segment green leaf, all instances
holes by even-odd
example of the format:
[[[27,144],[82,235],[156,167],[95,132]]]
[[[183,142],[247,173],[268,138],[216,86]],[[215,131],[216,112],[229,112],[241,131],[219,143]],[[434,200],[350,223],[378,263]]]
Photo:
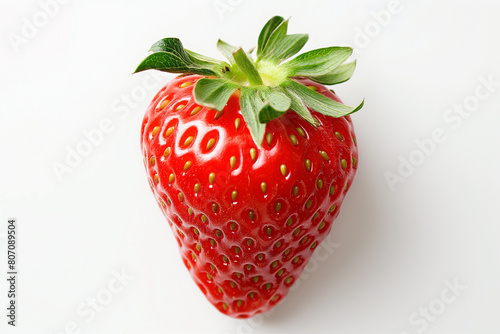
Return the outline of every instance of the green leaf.
[[[260,91],[263,102],[265,103],[259,111],[259,121],[262,123],[267,123],[276,118],[282,116],[285,112],[289,110],[291,105],[291,101],[289,97],[283,93],[276,90],[272,89],[270,90]]]
[[[227,65],[227,63],[208,57],[199,54],[185,49],[178,38],[165,38],[153,44],[150,50],[154,52],[141,63],[135,72],[151,69],[155,69],[166,72],[192,74],[212,75],[221,74],[221,70]]]
[[[286,36],[288,24],[288,19],[280,23],[274,30],[269,37],[267,42],[262,52],[258,57],[258,60],[271,58],[273,56],[273,52],[282,41],[285,36]]]
[[[294,93],[308,106],[315,111],[328,116],[335,117],[342,117],[353,113],[362,108],[364,101],[363,101],[355,108],[347,106],[343,104],[330,99],[320,94],[293,80],[287,80],[281,85]]]
[[[348,47],[328,47],[326,48],[316,49],[302,54],[282,65],[288,70],[288,76],[317,76],[324,75],[331,72],[349,58],[352,53],[352,48]]]
[[[308,40],[309,35],[305,34],[295,34],[293,35],[288,35],[284,36],[282,40],[276,44],[272,50],[269,50],[269,54],[265,58],[279,63],[289,58],[299,52]]]
[[[150,69],[154,69],[167,72],[174,73],[192,74],[211,75],[215,75],[215,72],[211,70],[206,68],[202,68],[182,58],[177,55],[170,52],[157,52],[150,55],[140,63],[134,73]]]
[[[235,62],[238,66],[241,71],[245,76],[251,85],[262,85],[263,83],[262,79],[259,74],[252,59],[248,55],[242,48],[239,48],[233,55]]]
[[[291,102],[291,104],[290,108],[303,118],[308,122],[314,126],[318,126],[319,124],[317,120],[311,115],[311,113],[308,108],[304,105],[303,101],[299,98],[299,96],[292,91],[288,89],[283,89],[286,95],[290,98]]]
[[[332,85],[344,82],[350,79],[354,72],[356,65],[356,61],[341,65],[335,69],[331,72],[320,76],[316,76],[308,77],[312,80],[322,84],[328,85]]]
[[[239,87],[237,84],[231,82],[224,79],[218,78],[214,79],[206,78],[202,78],[196,82],[194,89],[194,96],[197,103],[204,106],[221,111],[226,105],[228,100],[231,96]]]
[[[237,51],[238,49],[238,47],[233,46],[219,39],[217,43],[217,47],[222,54],[232,63],[234,63],[233,53]]]
[[[210,70],[216,74],[216,76],[222,76],[226,68],[229,64],[223,61],[218,60],[213,58],[202,55],[186,49],[186,52],[189,56],[194,64],[195,64],[200,68],[202,68]]]
[[[189,57],[191,61],[199,66],[216,67],[221,69],[225,66],[228,65],[226,62],[213,58],[199,54],[195,52],[185,49],[185,50]]]
[[[280,112],[273,108],[270,104],[267,103],[262,106],[258,113],[259,115],[259,122],[264,124],[269,122],[274,119],[281,117],[284,113]]]
[[[282,23],[284,19],[279,16],[275,16],[269,20],[265,25],[260,33],[258,40],[257,55],[259,57],[264,49],[273,31]]]
[[[256,89],[249,87],[242,86],[241,91],[240,104],[243,117],[247,125],[256,144],[260,147],[264,137],[266,125],[259,122],[258,115],[258,111],[262,109],[263,104],[261,100],[258,98]]]
[[[177,38],[165,38],[158,41],[150,47],[150,51],[157,52],[168,52],[176,55],[180,58],[185,59],[183,60],[189,61],[189,57],[186,53],[181,41]]]
[[[291,102],[290,98],[283,93],[279,91],[274,90],[270,90],[268,96],[268,101],[271,107],[278,111],[282,112],[283,113],[289,110],[290,108]]]

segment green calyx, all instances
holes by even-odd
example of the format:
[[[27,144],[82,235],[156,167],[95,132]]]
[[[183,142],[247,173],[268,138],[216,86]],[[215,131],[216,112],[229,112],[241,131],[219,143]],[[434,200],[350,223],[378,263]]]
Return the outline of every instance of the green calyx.
[[[352,54],[351,47],[328,47],[314,50],[301,54],[290,60],[285,61],[298,53],[308,40],[308,34],[297,34],[287,35],[288,21],[276,15],[266,23],[259,36],[255,61],[251,55],[253,50],[248,52],[219,40],[216,47],[228,60],[223,61],[204,56],[185,49],[178,38],[165,38],[155,43],[151,48],[152,53],[138,66],[135,72],[152,69],[173,73],[196,74],[207,76],[197,81],[194,88],[194,96],[198,104],[221,111],[230,97],[236,90],[240,90],[240,99],[241,111],[255,141],[259,146],[263,141],[266,123],[281,116],[289,110],[293,110],[310,123],[317,126],[317,121],[311,114],[308,108],[328,116],[341,117],[351,114],[362,108],[363,101],[356,107],[350,107],[332,100],[306,87],[293,78],[304,77],[325,85],[334,85],[348,80],[353,74],[356,62],[343,64]]]

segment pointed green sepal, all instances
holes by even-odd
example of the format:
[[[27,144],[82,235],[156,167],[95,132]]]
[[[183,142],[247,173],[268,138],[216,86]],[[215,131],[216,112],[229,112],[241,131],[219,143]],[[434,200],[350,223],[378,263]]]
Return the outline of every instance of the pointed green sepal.
[[[306,34],[296,34],[292,35],[287,35],[282,38],[280,42],[276,44],[274,48],[270,51],[269,55],[264,58],[275,63],[278,64],[287,59],[293,56],[299,52],[308,40],[309,36]]]
[[[270,35],[260,56],[258,56],[257,61],[268,59],[272,58],[276,49],[278,49],[283,40],[286,36],[288,25],[288,19],[281,22],[274,30]]]
[[[291,101],[289,97],[283,93],[278,90],[274,89],[268,89],[264,90],[260,90],[259,94],[263,102],[263,106],[259,111],[259,121],[262,123],[267,123],[276,118],[280,117],[289,110],[291,105]]]
[[[240,47],[237,51],[233,52],[233,57],[241,72],[244,74],[250,85],[262,85],[263,83],[262,79],[259,74],[251,57]]]
[[[341,65],[333,70],[333,71],[324,75],[318,76],[309,76],[310,79],[316,82],[326,85],[332,85],[341,83],[346,81],[350,79],[354,72],[356,65],[356,61]]]
[[[158,41],[151,46],[150,51],[155,52],[169,52],[177,55],[182,58],[186,59],[188,58],[184,48],[181,41],[177,38],[165,38]]]
[[[206,56],[197,53],[186,49],[186,52],[189,56],[192,62],[198,66],[202,68],[206,68],[211,70],[215,72],[216,72],[219,76],[222,71],[228,64],[228,63]]]
[[[193,74],[208,75],[215,75],[216,73],[209,69],[199,67],[194,64],[187,61],[172,53],[168,52],[157,52],[148,56],[137,68],[134,73],[135,73],[150,69],[173,73]]]
[[[274,119],[281,117],[284,113],[284,112],[277,111],[277,110],[272,107],[269,103],[265,103],[262,107],[258,113],[259,113],[259,122],[263,124],[265,124],[269,122]]]
[[[238,47],[233,46],[219,39],[217,43],[217,47],[220,52],[230,61],[230,63],[234,64],[235,62],[232,54],[238,50]]]
[[[224,108],[228,100],[231,96],[240,86],[227,80],[220,78],[211,79],[209,78],[202,78],[196,82],[194,89],[194,96],[197,103],[204,106],[220,111]]]
[[[362,108],[364,101],[363,101],[356,107],[347,106],[322,95],[293,80],[287,80],[281,85],[295,94],[309,107],[313,110],[322,114],[333,117],[343,117],[353,113]]]
[[[265,48],[270,36],[273,32],[284,20],[281,16],[275,16],[269,20],[265,25],[261,31],[258,40],[257,52],[257,56],[260,57],[262,53]]]
[[[294,111],[308,122],[314,126],[318,126],[319,122],[311,115],[311,113],[300,98],[299,97],[299,96],[292,91],[288,89],[282,88],[284,93],[290,98],[291,102],[291,104],[290,109]]]
[[[134,73],[150,69],[173,73],[194,74],[217,76],[227,64],[221,61],[195,53],[184,48],[180,40],[176,38],[165,38],[153,44],[150,50],[154,52],[145,59],[137,68]]]
[[[299,76],[317,76],[324,75],[331,72],[349,58],[352,53],[352,48],[348,47],[328,47],[326,48],[316,49],[302,54],[282,65],[288,70],[288,77]]]
[[[259,122],[258,113],[262,108],[263,103],[259,98],[257,93],[257,89],[243,86],[241,90],[240,104],[243,117],[249,129],[253,139],[259,148],[261,145],[264,137],[266,125]]]

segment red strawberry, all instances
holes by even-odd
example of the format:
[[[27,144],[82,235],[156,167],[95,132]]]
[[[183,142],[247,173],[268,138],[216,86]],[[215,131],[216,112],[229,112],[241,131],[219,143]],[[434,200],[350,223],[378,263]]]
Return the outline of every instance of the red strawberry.
[[[290,287],[300,275],[315,249],[328,234],[356,172],[358,156],[353,128],[349,114],[359,109],[345,106],[335,94],[320,83],[333,84],[347,80],[352,75],[354,63],[341,65],[351,54],[351,48],[332,47],[310,51],[287,62],[282,61],[298,52],[307,40],[307,35],[286,35],[287,21],[275,16],[266,25],[260,35],[256,62],[243,50],[219,41],[218,46],[229,59],[228,63],[205,57],[184,49],[178,39],[170,38],[159,41],[152,48],[153,52],[136,70],[154,69],[191,75],[177,77],[166,85],[154,98],[144,117],[141,142],[150,185],[178,241],[182,257],[194,280],[212,304],[225,314],[235,317],[250,317],[269,310],[286,296]]]

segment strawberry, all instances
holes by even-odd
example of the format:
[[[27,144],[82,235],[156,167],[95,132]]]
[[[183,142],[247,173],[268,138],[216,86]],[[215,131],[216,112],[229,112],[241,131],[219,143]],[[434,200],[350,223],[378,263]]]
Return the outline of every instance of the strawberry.
[[[349,115],[362,107],[363,102],[356,108],[345,106],[335,94],[324,86],[349,80],[356,63],[341,64],[353,53],[349,47],[334,47],[312,50],[285,62],[289,58],[299,52],[308,38],[307,34],[286,35],[288,20],[274,16],[264,27],[259,37],[256,60],[241,48],[219,41],[218,46],[229,62],[212,59],[185,49],[177,38],[166,38],[153,45],[151,54],[139,66],[135,72],[151,69],[184,74],[171,81],[157,93],[146,112],[142,126],[141,142],[148,179],[156,199],[173,230],[184,263],[198,286],[212,304],[223,313],[230,316],[244,318],[269,310],[284,298],[317,247],[328,234],[354,178],[358,163],[358,154],[353,126]]]

